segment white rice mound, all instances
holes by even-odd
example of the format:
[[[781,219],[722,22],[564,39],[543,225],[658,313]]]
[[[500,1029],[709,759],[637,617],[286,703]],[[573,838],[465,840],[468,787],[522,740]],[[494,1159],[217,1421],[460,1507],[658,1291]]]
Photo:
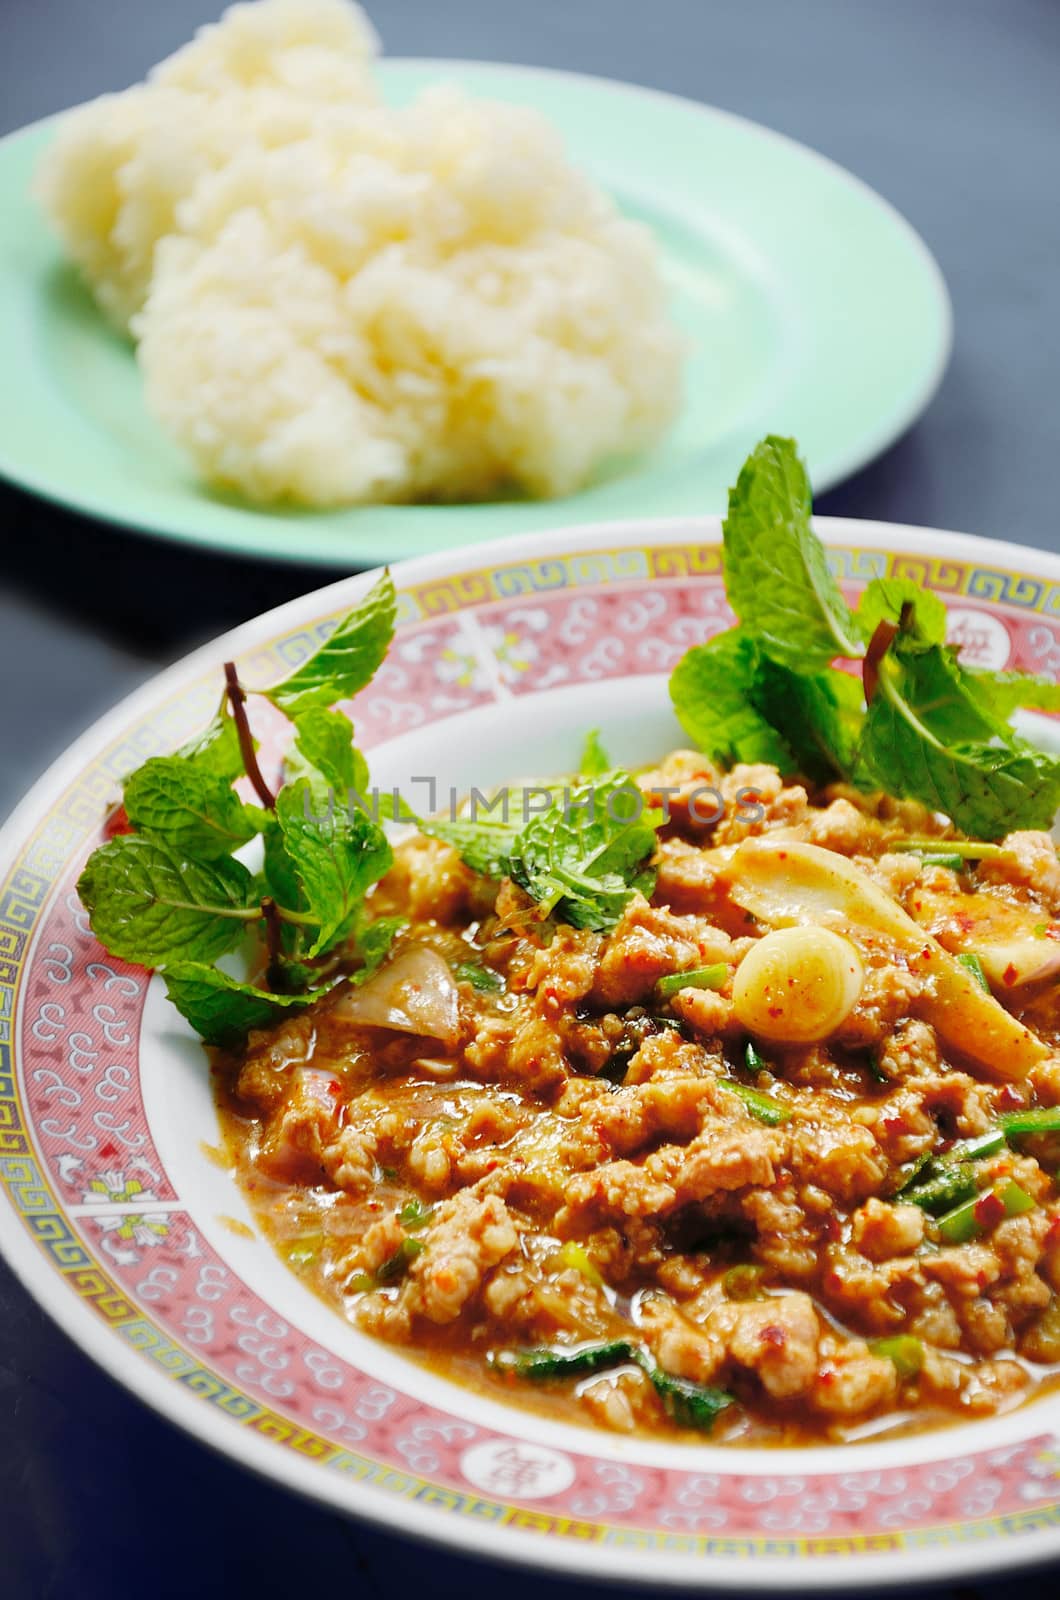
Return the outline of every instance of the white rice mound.
[[[219,24],[203,28],[193,41],[153,69],[147,83],[98,99],[67,114],[37,173],[36,194],[71,257],[83,270],[101,306],[118,326],[126,328],[147,297],[157,240],[177,230],[176,209],[206,173],[222,168],[241,147],[279,145],[309,135],[322,107],[379,103],[372,68],[378,49],[378,38],[360,8],[338,0],[264,0],[231,7]]]
[[[106,311],[137,337],[148,405],[211,483],[260,502],[286,500],[316,506],[416,499],[470,500],[513,489],[541,496],[570,494],[607,465],[651,446],[671,422],[680,398],[682,343],[668,319],[652,238],[568,165],[557,133],[536,114],[438,87],[400,111],[381,107],[370,72],[376,38],[360,10],[345,0],[259,0],[234,7],[139,86],[75,112],[44,162],[38,187],[45,207]]]

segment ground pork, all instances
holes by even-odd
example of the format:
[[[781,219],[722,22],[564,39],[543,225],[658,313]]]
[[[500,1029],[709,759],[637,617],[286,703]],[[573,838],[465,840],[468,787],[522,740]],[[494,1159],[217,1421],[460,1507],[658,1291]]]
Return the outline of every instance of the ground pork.
[[[595,1000],[607,1005],[629,1005],[645,998],[661,977],[693,967],[724,961],[731,942],[726,933],[701,919],[676,915],[668,909],[651,907],[642,895],[633,896],[604,948],[592,987]]]
[[[698,1382],[711,1383],[730,1365],[753,1373],[772,1397],[787,1398],[808,1392],[816,1375],[821,1325],[808,1295],[794,1293],[757,1302],[716,1305],[699,1324],[665,1301],[651,1301],[645,1306],[642,1324],[658,1361],[666,1370]]]
[[[1003,886],[1030,890],[1044,910],[1054,916],[1060,914],[1060,866],[1054,841],[1048,833],[1035,831],[1017,831],[1008,835],[1004,841],[1005,854],[991,861],[983,862],[979,872],[986,881]]]
[[[810,1398],[819,1411],[840,1417],[856,1417],[871,1413],[893,1398],[897,1387],[897,1376],[894,1364],[887,1358],[873,1355],[866,1344],[856,1339],[842,1343],[828,1339],[813,1384]]]
[[[894,964],[885,964],[868,969],[857,1003],[835,1035],[836,1042],[854,1048],[864,1048],[878,1045],[891,1035],[897,1021],[909,1014],[924,987],[923,980]]]
[[[498,980],[486,990],[460,983],[462,1034],[438,1082],[422,1041],[336,1031],[326,1003],[252,1040],[229,1080],[241,1127],[256,1131],[247,1167],[296,1241],[321,1236],[322,1286],[365,1328],[392,1340],[437,1346],[435,1360],[479,1361],[485,1385],[500,1381],[484,1361],[487,1350],[643,1337],[665,1372],[726,1387],[738,1402],[717,1421],[715,1436],[791,1442],[838,1435],[886,1412],[984,1416],[1017,1402],[1034,1381],[1007,1352],[1052,1362],[1060,1351],[1060,1205],[1053,1180],[1060,1153],[1055,1135],[1030,1135],[973,1164],[980,1189],[1015,1181],[1035,1205],[962,1245],[948,1244],[934,1216],[898,1197],[917,1158],[955,1159],[954,1145],[994,1128],[1001,1113],[1060,1102],[1060,1000],[1041,990],[1022,1013],[1052,1051],[1019,1086],[981,1079],[920,1016],[922,982],[867,953],[865,985],[856,1009],[836,1036],[796,1047],[749,1037],[733,1024],[727,986],[659,995],[658,977],[717,962],[733,972],[765,930],[728,899],[732,844],[748,823],[697,824],[679,798],[659,843],[655,896],[633,896],[611,932],[551,927],[517,887],[468,890],[445,850],[409,851],[383,887],[380,912],[427,906],[435,877],[442,917],[408,931],[455,965],[479,950]],[[685,752],[648,777],[647,786],[715,781],[733,803],[737,787],[759,786],[765,815],[754,825],[841,852],[907,908],[928,895],[990,893],[1042,921],[1055,867],[1039,836],[1024,835],[998,863],[954,873],[887,846],[907,834],[944,838],[926,812],[836,786],[815,801],[774,772],[744,767],[720,780],[708,762]],[[645,1373],[632,1367],[537,1389],[560,1413],[624,1431],[673,1427]],[[905,1376],[871,1341],[901,1333],[923,1341],[921,1376]],[[737,1092],[742,1084],[775,1102],[771,1126]]]
[[[924,1239],[925,1214],[918,1206],[886,1203],[872,1197],[854,1213],[852,1224],[852,1239],[855,1246],[870,1260],[881,1261],[890,1257],[912,1253]]]
[[[424,1251],[414,1259],[402,1291],[411,1312],[435,1323],[452,1323],[479,1288],[488,1272],[514,1250],[519,1239],[515,1223],[504,1202],[497,1194],[479,1194],[467,1189],[441,1205],[423,1239]]]
[[[861,810],[844,797],[839,797],[822,809],[815,809],[807,813],[802,836],[809,842],[851,856],[862,854],[882,836],[884,830],[878,820]]]
[[[615,1217],[663,1215],[680,1207],[705,1200],[716,1193],[772,1183],[780,1141],[775,1132],[750,1125],[745,1132],[727,1133],[713,1126],[686,1145],[665,1145],[640,1164],[625,1160],[609,1161],[589,1172],[574,1174],[566,1188],[566,1204],[556,1219],[555,1227],[562,1237],[584,1225],[585,1219],[608,1220]]]

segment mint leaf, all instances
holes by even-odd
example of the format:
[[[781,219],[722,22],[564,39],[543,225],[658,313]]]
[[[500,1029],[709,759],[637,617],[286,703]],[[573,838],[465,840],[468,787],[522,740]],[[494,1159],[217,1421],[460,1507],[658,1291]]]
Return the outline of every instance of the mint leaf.
[[[836,656],[861,657],[863,646],[858,625],[827,566],[824,549],[810,526],[812,505],[809,481],[793,441],[770,435],[758,445],[746,462],[729,497],[728,513],[723,523],[725,579],[729,602],[743,626],[752,634],[763,653],[794,672],[813,674],[827,667]]]
[[[1060,684],[1045,676],[1003,671],[992,671],[970,667],[963,668],[968,689],[981,704],[993,715],[1007,720],[1018,709],[1035,709],[1045,711],[1060,711]]]
[[[714,760],[728,767],[738,762],[772,764],[784,772],[792,772],[796,763],[788,741],[756,706],[751,698],[760,673],[761,656],[753,637],[743,628],[734,628],[688,650],[670,675],[670,696],[679,722],[697,747]]]
[[[445,819],[421,817],[403,802],[395,806],[390,795],[379,796],[381,814],[393,821],[414,825],[424,835],[450,845],[472,871],[489,878],[499,879],[507,875],[508,854],[519,833],[519,825],[502,817],[461,817]],[[509,816],[511,812],[511,799],[520,797],[509,795]]]
[[[899,578],[873,579],[865,588],[859,603],[856,619],[869,639],[881,621],[899,622],[904,604],[913,606],[913,621],[904,633],[903,647],[907,650],[945,643],[947,619],[945,603],[933,592],[922,588],[912,580]]]
[[[287,678],[264,692],[274,705],[296,720],[311,707],[329,707],[339,700],[351,698],[370,681],[385,657],[393,635],[396,613],[396,594],[389,572],[385,572],[357,607],[343,618],[320,648]]]
[[[656,845],[656,829],[662,813],[645,810],[643,798],[629,774],[616,770],[577,788],[524,828],[513,845],[508,862],[509,875],[540,905],[543,915],[553,914],[572,926],[606,931],[614,927],[635,890],[650,894],[655,878],[648,864]]]
[[[314,1003],[319,994],[297,995],[275,994],[237,980],[215,967],[198,962],[181,962],[168,967],[164,975],[169,999],[207,1044],[222,1046],[239,1043],[251,1029],[267,1027],[289,1014]]]
[[[857,749],[863,723],[863,690],[859,679],[831,666],[813,676],[795,673],[763,657],[752,693],[756,710],[766,721],[783,727],[793,757],[788,769],[781,769],[786,776],[789,769],[806,777],[814,784],[823,785],[834,781],[853,779],[857,766]]]
[[[508,855],[519,834],[519,829],[515,824],[483,819],[457,818],[452,820],[410,818],[424,834],[451,845],[470,869],[483,876],[498,879],[507,874]]]
[[[319,930],[307,956],[316,956],[344,936],[369,887],[387,871],[392,861],[392,850],[381,828],[362,811],[337,803],[320,813],[308,779],[284,786],[277,797],[276,815],[286,859],[298,877],[306,913]]]
[[[764,656],[753,639],[741,626],[688,650],[670,677],[670,693],[678,719],[697,746],[725,767],[740,762],[774,765],[786,776],[798,772],[820,784],[852,775],[856,743],[861,721],[862,690],[858,680],[831,667],[813,676],[793,672]]]
[[[201,769],[195,761],[179,756],[150,758],[125,781],[123,800],[128,819],[136,829],[154,835],[175,850],[207,862],[228,855],[250,840],[261,828],[265,813],[240,801],[227,778]]]
[[[447,820],[418,818],[405,806],[396,813],[397,820],[412,822],[425,834],[450,844],[472,870],[495,880],[509,876],[542,907],[542,916],[554,915],[573,926],[604,929],[614,926],[635,889],[650,895],[655,877],[647,863],[654,851],[661,812],[645,810],[643,797],[628,773],[615,769],[582,785],[557,790],[552,807],[523,826],[501,820],[460,818]],[[509,798],[523,815],[522,797],[517,794]]]
[[[601,775],[611,769],[612,765],[601,743],[599,729],[594,728],[586,735],[577,771],[582,777],[593,777]]]
[[[1056,760],[1017,737],[1008,720],[1019,706],[1060,711],[1060,686],[1045,678],[964,669],[944,642],[948,617],[942,599],[907,579],[878,579],[867,585],[855,616],[846,605],[811,527],[811,488],[792,441],[769,436],[756,447],[740,472],[724,523],[726,584],[741,626],[688,651],[671,676],[671,698],[680,721],[695,743],[721,764],[761,761],[820,784],[838,777],[942,809],[966,831],[994,836],[1013,827],[1050,827],[1056,802]],[[837,655],[863,661],[863,676],[874,701],[866,714],[857,681],[830,666]]]
[[[902,691],[909,703],[941,740],[952,743],[991,739],[1011,733],[1004,719],[998,716],[987,703],[969,690],[967,676],[959,664],[955,650],[947,645],[921,649],[914,644],[910,649],[905,633],[899,633],[884,658],[889,684],[901,683]]]
[[[175,751],[176,757],[194,765],[198,771],[226,779],[230,782],[242,774],[243,766],[236,724],[223,705],[206,729]]]
[[[400,916],[391,916],[378,919],[359,928],[356,934],[356,947],[363,964],[351,980],[357,984],[364,982],[380,967],[388,955],[395,938],[408,926],[408,919]]]
[[[141,835],[125,835],[113,839],[92,854],[80,878],[76,889],[88,913],[93,933],[110,952],[124,959],[148,967],[163,967],[171,961],[212,960],[234,947],[243,936],[248,921],[256,920],[253,879],[244,865],[228,857],[209,863],[192,861],[160,840]]]
[[[1060,804],[1060,759],[1035,748],[1009,730],[991,707],[980,701],[950,649],[937,645],[921,651],[903,651],[899,640],[881,661],[877,690],[867,715],[859,749],[861,772],[887,792],[913,798],[947,815],[962,831],[974,837],[994,840],[1017,828],[1049,829]]]
[[[310,707],[296,717],[295,755],[301,757],[301,762],[288,756],[287,767],[289,778],[317,773],[335,794],[337,803],[345,803],[351,790],[363,796],[368,786],[368,765],[363,755],[353,746],[354,730],[349,718],[340,712],[316,707]],[[311,770],[303,773],[303,765]]]

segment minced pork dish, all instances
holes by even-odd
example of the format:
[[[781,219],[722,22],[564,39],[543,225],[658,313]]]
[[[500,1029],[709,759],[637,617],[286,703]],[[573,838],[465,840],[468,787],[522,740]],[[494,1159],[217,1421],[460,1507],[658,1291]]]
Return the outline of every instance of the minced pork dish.
[[[722,527],[724,584],[736,624],[689,646],[658,693],[670,731],[630,756],[654,761],[681,729],[687,743],[652,768],[617,766],[594,729],[568,773],[536,787],[459,791],[414,813],[397,787],[379,794],[355,737],[357,698],[386,658],[398,619],[398,589],[384,571],[283,679],[255,688],[227,661],[217,713],[192,741],[134,771],[77,885],[95,935],[114,956],[159,973],[171,1003],[207,1046],[234,1176],[282,1258],[354,1326],[482,1393],[617,1433],[758,1444],[844,1441],[1004,1412],[1060,1375],[1060,861],[1051,831],[1060,813],[1060,748],[1040,714],[1060,714],[1060,683],[965,662],[950,642],[944,601],[906,576],[874,576],[850,604],[812,527],[810,483],[793,441],[767,436],[742,466]],[[260,759],[247,696],[290,728]],[[600,687],[614,737],[627,740],[619,684]],[[519,770],[537,774],[541,754],[527,741]]]
[[[671,790],[650,900],[634,894],[611,933],[541,924],[520,888],[473,873],[448,844],[418,835],[403,844],[373,897],[376,912],[409,919],[373,983],[401,987],[407,1008],[424,1007],[421,1036],[359,1021],[341,987],[281,1026],[259,1031],[217,1067],[228,1135],[242,1185],[287,1259],[356,1325],[489,1392],[623,1432],[680,1432],[713,1420],[713,1439],[764,1443],[832,1439],[1001,1411],[1027,1396],[1060,1358],[1060,1207],[1053,1176],[1060,1159],[1060,1064],[1056,975],[1060,866],[1047,833],[1017,831],[974,867],[961,857],[959,838],[923,807],[835,786],[813,795],[763,766],[718,773],[704,757],[680,750],[639,784]],[[722,819],[698,824],[682,796],[713,784],[727,800]],[[788,926],[800,905],[828,902],[817,926]],[[1005,1009],[983,987],[983,977],[1010,993]],[[747,789],[757,792],[761,816],[735,801]]]

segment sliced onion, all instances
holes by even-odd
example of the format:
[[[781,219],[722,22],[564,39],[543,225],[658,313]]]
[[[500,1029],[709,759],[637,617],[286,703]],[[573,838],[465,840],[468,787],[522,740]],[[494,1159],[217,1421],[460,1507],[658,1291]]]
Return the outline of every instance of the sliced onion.
[[[459,1038],[459,1001],[457,985],[447,964],[436,952],[424,946],[414,945],[404,950],[361,986],[349,985],[335,1003],[332,1014],[335,1018],[354,1025],[379,1027],[440,1040],[451,1047]]]

